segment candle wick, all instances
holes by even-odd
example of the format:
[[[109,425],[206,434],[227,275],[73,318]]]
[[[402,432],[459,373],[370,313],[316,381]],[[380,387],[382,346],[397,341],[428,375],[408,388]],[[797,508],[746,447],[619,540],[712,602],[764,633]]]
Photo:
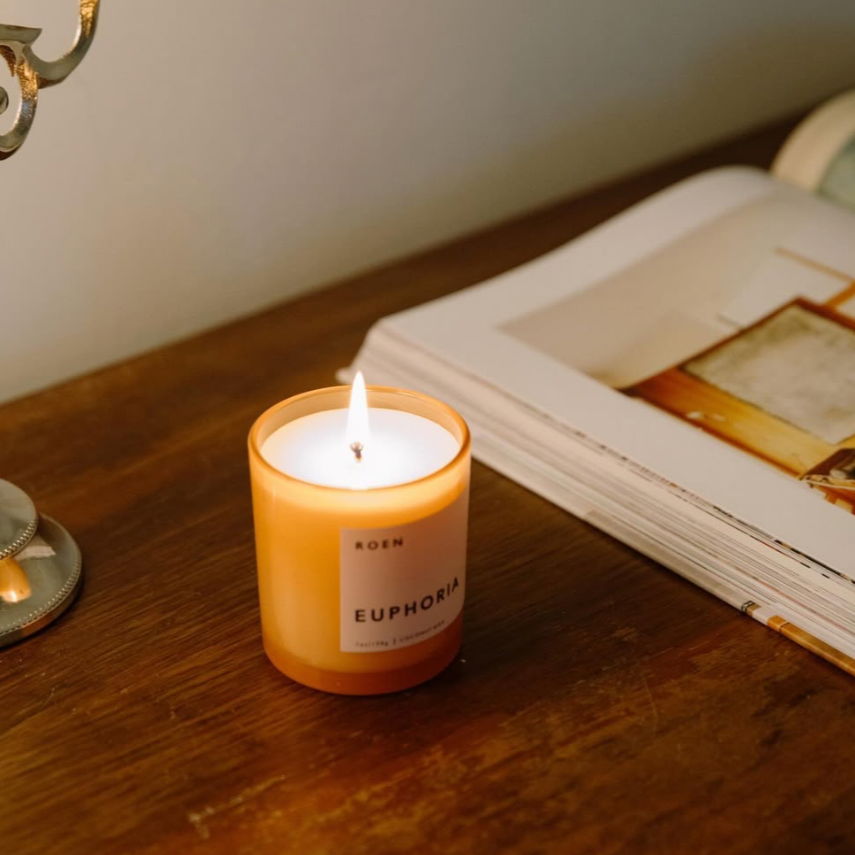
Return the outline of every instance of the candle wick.
[[[354,454],[355,458],[357,462],[361,462],[362,458],[362,454],[364,447],[362,443],[355,441],[350,444],[350,448]]]

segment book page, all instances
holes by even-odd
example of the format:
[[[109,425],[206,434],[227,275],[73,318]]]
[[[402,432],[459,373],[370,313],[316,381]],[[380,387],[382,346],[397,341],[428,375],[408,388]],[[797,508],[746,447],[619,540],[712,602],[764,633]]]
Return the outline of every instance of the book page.
[[[485,406],[520,407],[533,418],[594,442],[748,526],[830,567],[849,567],[854,524],[850,498],[829,496],[815,487],[822,477],[805,478],[831,456],[851,423],[827,402],[852,366],[844,335],[826,335],[817,343],[791,341],[791,355],[810,373],[827,357],[840,361],[812,400],[810,380],[801,384],[802,400],[778,405],[762,397],[763,384],[730,366],[697,363],[694,375],[683,365],[747,330],[727,312],[780,246],[844,274],[855,271],[855,216],[753,169],[716,170],[683,182],[544,257],[480,285],[385,320],[371,333],[386,351],[372,363],[380,370],[407,351],[413,384],[453,400],[456,378],[470,390],[461,400],[463,415],[475,400],[471,383],[481,384]],[[779,294],[765,282],[762,288],[771,310],[793,298],[791,283],[782,282]],[[834,311],[849,299],[843,278]],[[848,392],[838,395],[842,411],[850,408]],[[813,290],[808,296],[821,299],[828,295]],[[365,353],[375,349],[370,335]]]

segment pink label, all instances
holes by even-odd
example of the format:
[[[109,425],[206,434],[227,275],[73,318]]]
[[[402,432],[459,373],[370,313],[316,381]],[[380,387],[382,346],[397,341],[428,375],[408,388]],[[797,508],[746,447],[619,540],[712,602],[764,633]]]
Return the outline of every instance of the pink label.
[[[447,628],[461,612],[464,600],[468,502],[467,490],[447,507],[435,514],[400,526],[368,529],[342,529],[340,541],[340,649],[344,652],[374,652],[405,647],[425,640]]]

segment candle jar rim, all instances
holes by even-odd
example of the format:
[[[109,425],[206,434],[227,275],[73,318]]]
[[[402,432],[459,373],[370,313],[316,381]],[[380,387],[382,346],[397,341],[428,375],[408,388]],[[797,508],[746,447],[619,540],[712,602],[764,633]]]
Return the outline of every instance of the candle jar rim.
[[[339,385],[312,390],[288,397],[265,410],[253,423],[248,436],[249,453],[252,459],[271,474],[304,487],[327,492],[353,492],[377,494],[408,489],[414,485],[427,483],[440,478],[446,473],[452,470],[470,453],[471,435],[467,423],[456,410],[433,396],[412,390],[379,385],[366,385],[367,394],[379,393],[404,398],[412,398],[441,412],[453,421],[460,432],[460,446],[452,459],[440,468],[421,477],[397,484],[368,488],[356,491],[351,488],[319,484],[289,475],[271,464],[264,458],[258,438],[263,427],[270,418],[285,408],[317,397],[346,394],[351,390],[351,386]]]

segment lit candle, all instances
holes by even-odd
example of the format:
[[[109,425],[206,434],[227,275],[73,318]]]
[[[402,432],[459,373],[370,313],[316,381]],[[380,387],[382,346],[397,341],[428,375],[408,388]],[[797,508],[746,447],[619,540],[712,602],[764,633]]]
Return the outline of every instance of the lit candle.
[[[345,386],[320,390],[291,398],[273,407],[255,422],[249,440],[263,637],[266,652],[275,665],[293,679],[319,689],[349,694],[371,694],[407,688],[434,676],[451,661],[459,648],[464,590],[469,471],[469,433],[463,420],[446,405],[418,393],[375,387],[366,390],[359,374],[351,394]]]

